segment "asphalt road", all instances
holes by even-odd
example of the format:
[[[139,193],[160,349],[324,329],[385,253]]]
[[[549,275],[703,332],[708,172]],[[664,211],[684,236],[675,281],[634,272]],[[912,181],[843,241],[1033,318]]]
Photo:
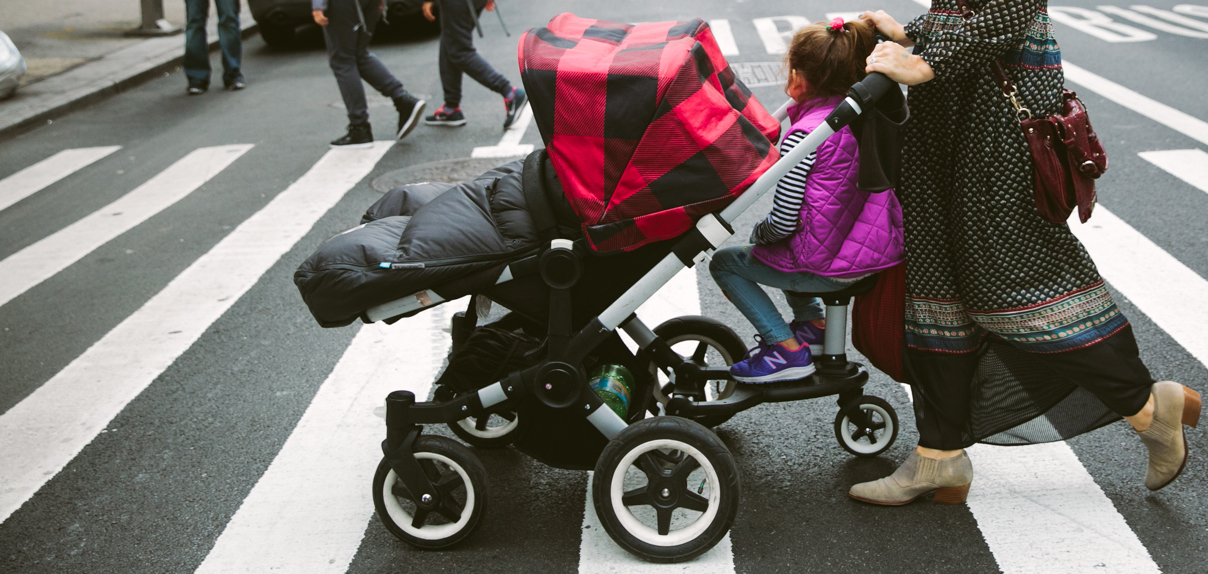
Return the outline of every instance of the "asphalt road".
[[[201,147],[251,144],[229,166],[205,175],[195,190],[54,268],[45,280],[12,294],[0,307],[0,424],[35,403],[34,420],[53,420],[53,405],[38,401],[70,376],[91,394],[145,376],[96,431],[85,431],[81,444],[22,497],[16,483],[0,485],[0,494],[19,501],[0,525],[0,572],[183,572],[239,554],[217,543],[243,505],[250,517],[258,507],[258,482],[284,500],[314,496],[305,473],[269,472],[281,452],[306,452],[310,445],[287,443],[362,327],[320,329],[291,285],[292,272],[321,242],[357,224],[362,211],[379,196],[368,182],[395,169],[472,155],[474,148],[499,145],[503,112],[498,96],[466,79],[464,129],[419,128],[363,170],[313,216],[287,192],[328,153],[327,142],[341,134],[346,122],[319,37],[312,30],[298,50],[272,50],[255,37],[243,47],[249,89],[187,98],[179,71],[0,144],[0,181],[64,150],[102,146],[122,147],[0,211],[0,266],[67,233],[68,246],[47,251],[53,256],[94,240],[68,233],[72,224],[95,214],[119,216],[107,207]],[[875,371],[867,392],[887,399],[901,415],[902,433],[892,449],[875,459],[854,459],[834,444],[832,400],[760,406],[717,428],[738,461],[743,483],[742,507],[729,539],[695,565],[666,568],[715,572],[1075,572],[1208,572],[1208,461],[1208,437],[1202,428],[1187,435],[1194,456],[1179,481],[1157,494],[1144,489],[1145,449],[1122,422],[1048,450],[1053,464],[1025,448],[977,451],[970,505],[949,507],[920,503],[892,509],[855,504],[845,496],[848,485],[890,473],[917,442],[909,396],[902,387]],[[1067,62],[1184,114],[1164,123],[1116,90],[1070,84],[1084,99],[1113,164],[1099,186],[1098,240],[1124,240],[1127,249],[1094,250],[1118,303],[1133,325],[1152,374],[1208,392],[1208,327],[1178,321],[1208,315],[1202,287],[1208,275],[1208,155],[1182,163],[1200,170],[1182,179],[1139,153],[1208,147],[1208,13],[1203,5],[1172,12],[1192,21],[1153,27],[1084,0],[1063,3],[1068,18],[1115,23],[1095,29],[1142,41],[1110,41],[1060,20],[1054,25]],[[476,451],[491,476],[492,499],[482,529],[450,551],[417,551],[392,538],[361,499],[351,522],[337,523],[314,546],[332,545],[331,560],[280,569],[301,572],[628,572],[637,567],[614,553],[585,508],[588,474],[548,468],[509,448]],[[797,14],[809,21],[866,8],[838,2],[529,2],[503,4],[511,38],[486,14],[478,49],[517,84],[516,36],[564,11],[615,21],[728,20],[736,49],[731,63],[777,63],[754,20]],[[196,319],[203,309],[155,306],[158,294],[188,291],[178,276],[200,285],[230,269],[192,266],[236,240],[257,213],[270,213],[277,222],[301,221],[296,243],[264,237],[263,245],[281,245],[243,287],[231,287],[211,320]],[[410,90],[439,103],[436,36],[378,38],[374,51]],[[437,320],[452,311],[434,310],[392,326],[416,334],[388,357],[407,373],[431,376],[445,344]],[[128,335],[132,317],[150,324],[192,320],[199,332],[159,368],[133,369],[141,352],[157,353],[162,340]],[[696,297],[674,302],[723,321],[748,339],[754,332],[701,269],[675,292]],[[249,563],[272,552],[286,526],[239,531]],[[390,140],[395,116],[387,102],[377,99],[370,116],[379,140]],[[882,7],[904,21],[923,9],[909,0],[889,0]],[[785,98],[777,85],[752,88],[769,109]],[[740,235],[771,206],[765,199],[739,222]],[[366,452],[377,450],[377,436],[342,448]],[[542,145],[534,125],[518,143]],[[1071,506],[1053,505],[1071,483]],[[11,472],[24,459],[0,461]],[[422,385],[404,377],[395,387]]]

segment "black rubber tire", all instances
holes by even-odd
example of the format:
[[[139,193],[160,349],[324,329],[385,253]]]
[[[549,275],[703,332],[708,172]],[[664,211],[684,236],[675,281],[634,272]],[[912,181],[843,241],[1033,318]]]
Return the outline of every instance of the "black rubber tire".
[[[468,484],[463,480],[468,496],[472,491],[474,497],[468,520],[456,531],[438,538],[421,537],[408,532],[398,525],[386,505],[384,489],[392,471],[387,460],[382,460],[375,474],[373,485],[373,497],[376,513],[383,524],[392,535],[413,546],[426,549],[445,548],[456,544],[472,534],[479,526],[489,499],[489,484],[487,474],[479,459],[465,446],[449,438],[436,436],[421,436],[415,442],[413,451],[421,460],[424,453],[442,456],[461,469],[469,480]],[[431,526],[423,524],[419,530]],[[456,471],[450,466],[450,473]]]
[[[687,340],[693,337],[703,337],[711,340],[730,357],[727,364],[731,365],[739,360],[745,355],[747,348],[741,337],[725,324],[711,318],[700,316],[683,316],[668,320],[654,328],[653,332],[665,341],[672,341],[679,338]],[[705,427],[713,428],[729,420],[733,414],[724,415],[708,415],[691,418]],[[654,407],[657,400],[653,391],[646,402],[648,407]],[[653,361],[648,361],[648,370],[654,368]],[[654,384],[658,384],[656,376]]]
[[[619,546],[645,560],[657,563],[676,563],[690,560],[706,552],[722,540],[732,526],[738,513],[741,489],[739,472],[733,457],[726,446],[713,432],[701,425],[685,418],[667,416],[646,419],[629,426],[608,444],[598,460],[593,477],[592,490],[594,509],[604,529]],[[612,498],[612,481],[616,472],[629,469],[617,469],[627,454],[659,439],[677,441],[698,450],[716,474],[716,484],[710,483],[710,493],[715,489],[719,495],[716,512],[704,530],[688,541],[674,546],[660,546],[641,539],[626,529],[615,510]],[[697,521],[705,519],[707,513],[702,513]],[[695,527],[694,521],[685,528]]]
[[[487,437],[481,436],[462,426],[458,420],[447,424],[450,430],[459,438],[465,442],[475,447],[484,449],[501,448],[510,444],[516,439],[519,426],[515,426],[505,434],[498,436]],[[467,418],[462,421],[470,421],[473,425],[473,419]],[[518,415],[514,412],[508,412],[513,417]]]
[[[265,22],[259,24],[259,32],[264,41],[270,46],[276,48],[285,49],[294,47],[297,41],[296,26],[290,25],[285,25]]]
[[[891,447],[896,440],[900,427],[896,411],[893,406],[880,397],[863,395],[857,405],[842,410],[835,416],[834,429],[836,438],[842,448],[857,457],[870,457],[877,456]],[[860,441],[862,437],[856,437],[848,427],[847,419],[853,408],[864,410],[866,415],[874,412],[881,420],[880,424],[888,426],[888,432],[882,434],[875,444],[870,442],[866,448]],[[857,433],[862,430],[856,429]]]

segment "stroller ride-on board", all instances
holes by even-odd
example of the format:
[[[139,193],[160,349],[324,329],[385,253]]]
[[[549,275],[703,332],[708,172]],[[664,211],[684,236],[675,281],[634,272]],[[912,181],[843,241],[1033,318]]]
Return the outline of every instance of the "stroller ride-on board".
[[[702,317],[681,317],[649,329],[634,312],[680,271],[701,262],[735,233],[730,224],[827,138],[856,120],[886,94],[900,88],[882,74],[872,74],[851,88],[845,101],[791,152],[763,168],[762,174],[697,218],[694,225],[672,238],[657,237],[621,254],[599,255],[600,246],[633,229],[610,236],[589,228],[577,237],[561,237],[559,223],[573,223],[583,205],[571,212],[559,186],[539,184],[557,178],[569,194],[576,177],[550,158],[557,150],[533,152],[523,163],[524,199],[542,243],[486,271],[493,281],[472,287],[427,289],[364,309],[359,318],[367,322],[396,320],[466,294],[485,296],[520,317],[526,331],[540,334],[540,346],[527,354],[531,362],[474,391],[454,392],[438,388],[434,402],[418,402],[410,391],[396,391],[386,396],[384,455],[372,485],[376,512],[391,534],[419,548],[443,548],[461,541],[479,525],[488,494],[487,473],[472,450],[451,439],[421,434],[425,425],[448,424],[472,445],[495,446],[514,440],[517,448],[551,465],[595,470],[591,487],[595,511],[608,534],[629,552],[653,562],[680,562],[694,558],[717,544],[731,528],[739,507],[740,483],[737,466],[724,443],[708,428],[758,404],[837,396],[836,437],[843,448],[858,456],[874,456],[890,447],[898,434],[897,414],[885,400],[862,394],[869,372],[845,358],[847,308],[852,298],[873,288],[875,276],[837,292],[809,294],[824,299],[827,323],[823,353],[816,358],[817,372],[806,380],[770,385],[736,385],[727,369],[746,351],[740,338],[725,324]],[[638,376],[628,416],[621,418],[589,387],[587,365],[627,360]],[[696,21],[690,24],[695,57],[720,56],[705,24]],[[650,28],[596,23],[580,34],[609,41]],[[453,319],[454,353],[477,324],[473,301],[468,312]],[[558,46],[567,43],[544,28],[526,33]],[[617,331],[624,331],[640,348],[635,357],[622,344]],[[537,106],[540,90],[529,89],[543,138],[547,133]],[[492,416],[505,416],[502,426],[487,427]],[[581,20],[563,16],[551,21],[575,24]],[[771,117],[785,120],[787,103]],[[749,95],[732,74],[727,80]]]

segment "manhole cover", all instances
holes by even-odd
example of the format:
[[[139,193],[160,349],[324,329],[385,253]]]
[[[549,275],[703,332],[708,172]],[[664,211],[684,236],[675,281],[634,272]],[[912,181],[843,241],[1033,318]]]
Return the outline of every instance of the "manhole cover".
[[[392,99],[379,94],[366,92],[366,102],[368,108],[393,107],[393,103]],[[342,99],[328,103],[328,106],[337,109],[345,109],[345,105]],[[432,96],[425,94],[412,94],[418,98],[431,103],[433,99]]]
[[[370,184],[370,188],[382,194],[401,185],[422,182],[436,182],[459,183],[472,180],[484,172],[519,158],[459,158],[419,164],[388,172],[374,179]]]

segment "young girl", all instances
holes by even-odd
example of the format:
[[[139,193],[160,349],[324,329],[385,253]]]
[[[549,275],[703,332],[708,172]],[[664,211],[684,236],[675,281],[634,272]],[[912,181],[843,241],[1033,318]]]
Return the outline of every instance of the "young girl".
[[[895,265],[903,259],[902,210],[892,190],[874,193],[857,190],[858,146],[852,131],[846,127],[830,137],[783,178],[777,186],[772,212],[753,228],[749,245],[721,249],[712,258],[709,270],[725,294],[756,328],[758,345],[729,370],[737,382],[768,383],[805,378],[815,371],[811,354],[820,352],[825,325],[822,301],[798,296],[791,292],[836,292],[875,272]],[[787,110],[792,123],[780,147],[784,156],[840,104],[849,88],[865,76],[865,61],[875,47],[874,28],[863,21],[846,22],[836,19],[830,23],[817,23],[797,31],[786,58],[789,70],[786,92],[797,102]],[[794,322],[787,324],[760,284],[784,290],[794,315]]]

